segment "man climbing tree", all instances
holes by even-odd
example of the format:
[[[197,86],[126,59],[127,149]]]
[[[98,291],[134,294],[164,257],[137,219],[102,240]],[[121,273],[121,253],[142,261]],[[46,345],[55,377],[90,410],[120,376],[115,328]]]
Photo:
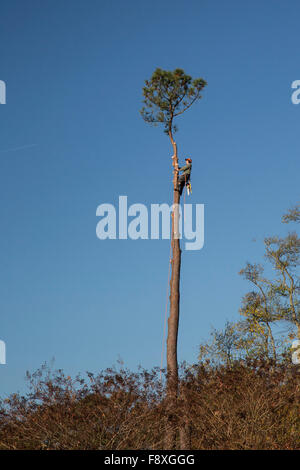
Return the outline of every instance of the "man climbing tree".
[[[189,184],[190,180],[192,165],[192,159],[188,158],[185,159],[186,164],[185,166],[178,168],[178,171],[182,172],[182,173],[179,178],[178,183],[178,187],[180,195],[182,195],[183,188]]]
[[[181,193],[178,178],[178,161],[177,146],[172,134],[177,130],[173,120],[183,113],[201,98],[201,92],[207,83],[201,77],[194,80],[181,69],[176,69],[172,72],[157,68],[150,79],[145,81],[145,87],[143,88],[144,106],[141,111],[142,116],[145,121],[155,125],[162,123],[164,127],[164,132],[169,136],[173,149],[172,163],[173,167],[173,199],[172,222],[172,250],[170,290],[170,310],[168,322],[167,351],[167,394],[169,406],[165,448],[172,449],[176,447],[176,408],[178,393],[178,377],[177,344],[179,318],[180,284],[181,251],[179,237],[179,206]],[[181,433],[181,448],[187,448],[187,438]]]

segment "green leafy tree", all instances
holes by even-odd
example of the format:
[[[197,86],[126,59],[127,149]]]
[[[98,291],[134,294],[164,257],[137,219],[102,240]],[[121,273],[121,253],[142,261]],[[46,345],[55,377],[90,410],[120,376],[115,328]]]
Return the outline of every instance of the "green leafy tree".
[[[167,354],[167,393],[170,405],[170,424],[165,446],[171,449],[175,447],[174,418],[171,411],[175,408],[178,392],[178,372],[177,349],[178,328],[179,320],[181,256],[179,226],[179,214],[180,194],[178,190],[178,159],[177,146],[172,134],[177,130],[174,122],[175,118],[181,115],[201,98],[201,92],[207,83],[201,77],[194,80],[181,69],[176,69],[172,71],[167,71],[157,68],[150,79],[145,81],[145,85],[143,89],[144,103],[141,114],[145,121],[155,125],[162,124],[165,132],[169,137],[173,150],[172,162],[173,168],[173,199],[172,222],[172,250],[170,290],[170,311],[168,321]],[[182,443],[182,447],[186,447],[188,443]]]
[[[248,294],[244,299],[241,312],[248,320],[250,325],[257,328],[257,333],[265,336],[266,351],[270,340],[274,358],[276,357],[275,346],[275,342],[272,333],[271,325],[275,322],[285,322],[290,326],[291,330],[296,330],[296,335],[300,341],[300,279],[299,275],[300,257],[300,239],[296,232],[290,232],[284,237],[273,236],[265,238],[264,242],[265,248],[265,257],[273,269],[274,277],[270,278],[264,275],[264,269],[261,265],[255,264],[247,263],[245,268],[241,270],[240,274],[255,286],[257,292]],[[283,223],[299,222],[300,218],[300,206],[298,205],[288,211],[282,218]],[[292,338],[293,334],[288,337]]]
[[[277,299],[277,314],[280,319],[288,322],[296,327],[298,339],[300,339],[300,295],[299,275],[300,249],[300,239],[296,233],[289,233],[286,237],[282,238],[278,237],[270,237],[265,240],[266,257],[273,267],[276,274],[276,279],[272,282],[272,287]]]
[[[207,342],[200,344],[198,360],[200,361],[207,360],[213,364],[223,364],[228,367],[232,367],[234,361],[240,359],[241,359],[241,346],[242,332],[240,327],[237,323],[226,321],[224,328],[219,330],[213,328],[210,334],[210,338]]]
[[[300,222],[300,204],[297,204],[296,206],[290,209],[287,213],[283,215],[282,220],[283,223],[295,222],[298,223]]]
[[[257,289],[257,291],[253,291],[246,294],[242,301],[242,306],[239,313],[246,318],[246,323],[247,329],[253,339],[256,340],[257,346],[260,344],[259,338],[262,338],[263,352],[268,358],[270,350],[274,360],[276,360],[276,350],[275,341],[272,330],[271,324],[279,318],[274,311],[274,287],[263,275],[264,269],[261,265],[255,264],[247,263],[245,268],[240,271],[240,273],[244,278],[252,283]]]

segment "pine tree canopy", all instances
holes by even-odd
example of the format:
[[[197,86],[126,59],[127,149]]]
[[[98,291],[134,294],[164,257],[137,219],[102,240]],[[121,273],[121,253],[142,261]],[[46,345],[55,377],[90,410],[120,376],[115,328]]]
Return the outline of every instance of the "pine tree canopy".
[[[157,68],[154,72],[150,80],[145,80],[145,87],[143,87],[144,105],[140,112],[145,121],[155,125],[163,122],[166,133],[178,130],[173,124],[173,119],[184,112],[195,102],[201,98],[201,92],[207,82],[201,78],[193,80],[191,76],[185,74],[184,70],[178,68],[173,71],[167,71]]]

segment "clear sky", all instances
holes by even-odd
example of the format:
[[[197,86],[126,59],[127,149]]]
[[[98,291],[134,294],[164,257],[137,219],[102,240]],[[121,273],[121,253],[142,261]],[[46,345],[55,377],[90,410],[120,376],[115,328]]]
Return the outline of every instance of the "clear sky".
[[[1,4],[0,27],[0,77],[7,85],[7,105],[0,105],[0,199],[1,221],[0,338],[7,344],[7,365],[0,365],[1,395],[23,389],[25,370],[34,371],[45,361],[55,358],[55,366],[72,375],[78,372],[95,371],[111,366],[120,357],[129,368],[159,366],[161,350],[168,270],[169,242],[164,240],[99,240],[96,236],[96,207],[103,202],[117,204],[119,195],[127,195],[129,204],[171,202],[171,145],[161,129],[148,126],[140,116],[143,83],[157,67],[172,70],[179,67],[194,77],[203,77],[208,83],[201,101],[178,120],[179,131],[176,137],[180,156],[190,155],[193,160],[193,193],[188,202],[205,204],[205,245],[201,251],[184,251],[182,258],[181,309],[179,340],[179,361],[196,362],[199,342],[208,336],[211,325],[221,329],[227,319],[236,321],[242,295],[250,288],[237,274],[247,261],[262,261],[264,236],[287,232],[280,220],[283,212],[299,200],[299,137],[300,107],[291,103],[291,82],[300,78],[298,53],[300,4],[295,0],[255,0],[251,2],[212,0],[151,0],[108,1],[96,0],[3,0]]]

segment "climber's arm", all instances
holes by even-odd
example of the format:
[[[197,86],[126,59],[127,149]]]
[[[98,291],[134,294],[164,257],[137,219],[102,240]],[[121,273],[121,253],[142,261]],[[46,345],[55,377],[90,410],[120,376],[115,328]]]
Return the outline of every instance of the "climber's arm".
[[[189,167],[189,165],[184,165],[186,166],[180,167],[177,169],[180,171],[184,171],[188,169]]]

